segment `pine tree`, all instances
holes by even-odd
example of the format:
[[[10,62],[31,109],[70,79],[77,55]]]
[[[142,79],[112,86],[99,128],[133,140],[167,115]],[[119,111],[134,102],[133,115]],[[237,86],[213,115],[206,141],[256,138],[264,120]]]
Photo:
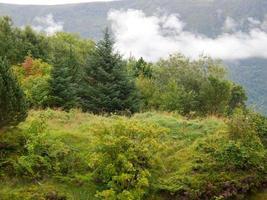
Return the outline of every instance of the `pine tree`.
[[[11,125],[15,125],[24,120],[27,116],[27,104],[25,99],[24,94],[19,85],[16,79],[12,73],[10,69],[9,65],[6,59],[4,59],[0,58],[0,128],[5,127]]]
[[[109,33],[108,29],[106,29],[103,40],[99,41],[93,53],[89,56],[82,84],[82,89],[80,95],[82,110],[97,113],[108,113],[126,111],[135,112],[138,108],[138,100],[134,83],[127,74],[126,69],[126,64],[118,53],[114,53],[113,48],[114,44]]]
[[[77,94],[76,96],[77,85],[74,80],[75,80],[75,75],[77,75],[73,72],[73,68],[75,68],[74,64],[73,57],[71,54],[67,59],[62,58],[64,59],[57,58],[55,62],[54,61],[54,66],[52,70],[50,84],[50,102],[49,104],[51,107],[62,108],[65,110],[69,110],[77,105]]]

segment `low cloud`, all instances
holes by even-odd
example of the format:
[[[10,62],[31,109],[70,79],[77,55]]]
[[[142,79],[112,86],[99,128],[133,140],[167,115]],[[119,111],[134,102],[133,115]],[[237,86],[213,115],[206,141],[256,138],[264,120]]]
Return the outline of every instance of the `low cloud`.
[[[236,30],[238,26],[238,25],[234,19],[230,17],[227,17],[224,24],[223,29],[226,33],[227,32],[236,31]]]
[[[247,32],[235,31],[236,23],[228,17],[228,23],[226,20],[226,28],[231,28],[232,32],[230,33],[223,33],[215,38],[210,38],[200,34],[196,34],[185,30],[185,23],[181,21],[178,15],[159,15],[148,16],[143,12],[139,10],[114,10],[109,12],[108,17],[111,23],[113,31],[115,35],[116,48],[127,57],[130,56],[141,57],[141,56],[151,61],[155,61],[162,57],[166,57],[170,54],[180,52],[191,58],[196,58],[202,54],[208,55],[214,58],[217,58],[225,60],[234,60],[252,58],[267,58],[267,33],[259,28],[252,28]]]
[[[34,20],[34,27],[33,25],[34,30],[38,31],[39,32],[44,32],[48,35],[52,35],[56,33],[57,32],[63,31],[63,22],[59,22],[55,20],[53,15],[51,14],[49,14],[43,17],[36,17]]]

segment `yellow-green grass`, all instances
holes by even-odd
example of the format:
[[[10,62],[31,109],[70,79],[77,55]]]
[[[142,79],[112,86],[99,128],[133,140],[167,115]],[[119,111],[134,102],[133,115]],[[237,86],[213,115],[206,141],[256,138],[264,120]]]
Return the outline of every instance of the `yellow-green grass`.
[[[94,143],[99,136],[96,130],[104,127],[108,129],[121,121],[125,123],[141,124],[140,127],[152,127],[165,133],[156,141],[161,144],[160,151],[157,156],[159,156],[160,169],[155,169],[154,176],[151,177],[150,195],[146,196],[151,199],[162,199],[167,198],[164,192],[168,191],[174,194],[180,191],[191,191],[194,195],[206,191],[210,187],[219,187],[228,182],[242,184],[242,181],[250,178],[254,185],[258,185],[258,178],[260,175],[256,170],[230,170],[221,165],[209,152],[209,150],[215,151],[220,148],[220,145],[230,140],[228,131],[227,120],[223,118],[211,117],[194,119],[190,120],[174,113],[152,112],[135,114],[133,117],[113,116],[99,116],[80,112],[79,110],[73,110],[67,113],[62,111],[49,109],[49,110],[30,111],[28,118],[15,129],[7,130],[0,135],[0,141],[7,143],[19,143],[18,138],[27,138],[31,127],[34,121],[39,120],[43,120],[45,124],[45,135],[43,140],[58,141],[74,152],[80,158],[84,161],[89,161]],[[90,172],[85,170],[79,170],[76,174],[69,177],[65,177],[54,175],[48,175],[40,180],[25,180],[17,175],[5,175],[6,171],[2,171],[0,186],[0,200],[15,199],[43,199],[52,194],[56,193],[60,196],[61,194],[68,199],[95,199],[95,195],[96,191],[102,189],[90,180]],[[14,150],[7,154],[13,161],[24,154],[19,150]],[[220,194],[223,192],[223,188],[215,188],[212,192]],[[17,144],[13,144],[10,146],[24,149]]]

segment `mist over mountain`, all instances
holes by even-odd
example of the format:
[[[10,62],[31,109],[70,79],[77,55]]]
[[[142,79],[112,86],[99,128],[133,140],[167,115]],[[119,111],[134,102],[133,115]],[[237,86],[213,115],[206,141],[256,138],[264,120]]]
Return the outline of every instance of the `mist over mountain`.
[[[11,16],[16,26],[32,25],[37,31],[44,31],[51,35],[54,32],[63,30],[68,32],[79,33],[84,37],[88,37],[98,40],[102,35],[102,31],[105,26],[114,24],[117,20],[110,18],[110,12],[114,11],[125,12],[129,9],[137,10],[143,13],[144,20],[158,20],[158,25],[160,28],[163,19],[165,21],[162,25],[166,25],[166,19],[170,19],[169,22],[174,22],[170,27],[166,27],[169,35],[169,28],[173,30],[175,26],[177,31],[181,25],[181,32],[186,40],[192,38],[199,39],[194,41],[189,45],[182,46],[182,44],[173,42],[173,37],[165,37],[164,32],[160,32],[155,39],[164,39],[171,42],[166,44],[165,49],[173,43],[175,47],[179,45],[183,48],[187,47],[187,51],[191,53],[195,49],[194,45],[206,41],[211,41],[214,46],[222,43],[216,42],[224,36],[231,36],[230,40],[226,40],[231,45],[233,38],[236,39],[241,47],[235,51],[229,53],[223,58],[227,58],[231,55],[240,54],[240,51],[245,51],[244,55],[249,54],[252,56],[235,57],[229,61],[227,60],[231,74],[231,78],[245,86],[249,95],[249,103],[257,107],[267,113],[267,93],[266,89],[267,63],[265,56],[264,48],[260,46],[256,53],[249,51],[255,49],[251,42],[255,42],[255,37],[258,46],[260,45],[264,46],[265,36],[267,29],[267,0],[160,0],[120,0],[122,1],[90,3],[50,6],[28,6],[0,4],[0,15],[7,15]],[[156,55],[157,48],[161,51],[162,47],[148,45],[149,49],[142,46],[138,46],[139,50],[136,54],[141,56],[150,50]],[[250,39],[252,40],[243,46],[244,41],[239,38],[246,40]],[[258,34],[256,38],[251,31],[253,30]],[[134,44],[138,39],[138,35],[134,37]],[[125,33],[126,39],[133,38]],[[153,41],[153,42],[162,44],[162,41]],[[155,18],[148,18],[152,16],[158,16]],[[128,28],[125,23],[123,28]],[[162,51],[158,53],[162,56]],[[226,54],[224,52],[218,56]],[[131,23],[130,19],[127,23]],[[144,29],[144,32],[149,29]]]
[[[150,15],[162,12],[169,14],[175,13],[180,15],[181,19],[187,24],[186,29],[195,32],[214,37],[222,32],[226,20],[230,18],[238,22],[237,27],[243,30],[248,30],[251,25],[251,21],[258,22],[256,21],[263,22],[266,20],[265,28],[267,29],[267,22],[266,18],[267,2],[263,0],[185,0],[120,0],[122,1],[89,3],[49,6],[36,6],[14,5],[0,4],[0,15],[10,15],[18,26],[22,26],[26,24],[34,24],[35,18],[38,17],[43,17],[52,14],[56,21],[64,22],[64,30],[70,32],[78,32],[83,36],[97,39],[101,36],[103,28],[108,24],[107,18],[108,12],[112,9],[135,9],[144,11],[146,14]]]

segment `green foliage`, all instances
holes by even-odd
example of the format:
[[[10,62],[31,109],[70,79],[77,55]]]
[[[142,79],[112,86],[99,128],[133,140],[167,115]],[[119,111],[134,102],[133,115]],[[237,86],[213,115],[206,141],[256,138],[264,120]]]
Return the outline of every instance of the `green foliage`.
[[[23,134],[23,140],[19,142],[10,130],[3,134],[1,138],[10,138],[3,141],[6,146],[14,147],[18,150],[10,150],[6,149],[0,161],[1,167],[2,179],[6,186],[0,188],[0,196],[9,196],[13,194],[25,196],[37,195],[35,190],[26,190],[32,186],[39,187],[36,181],[41,184],[42,189],[49,182],[59,182],[60,185],[53,184],[54,188],[38,193],[42,199],[47,193],[59,191],[58,195],[63,194],[69,199],[168,199],[212,199],[219,196],[223,198],[236,196],[236,191],[246,192],[261,183],[264,179],[266,152],[257,133],[257,127],[254,122],[250,120],[242,110],[234,112],[232,120],[226,123],[225,119],[211,118],[188,120],[176,114],[151,112],[137,114],[130,118],[115,116],[107,117],[92,115],[73,110],[67,113],[61,111],[47,110],[45,111],[32,111],[27,121],[21,124],[16,131],[17,136]],[[6,187],[13,188],[13,192],[2,189]],[[6,180],[15,181],[12,186]],[[17,188],[21,182],[23,189]],[[15,147],[17,143],[21,143],[19,148]]]
[[[260,114],[253,111],[250,111],[248,110],[245,112],[241,110],[237,110],[233,116],[232,121],[231,119],[232,125],[232,131],[230,132],[236,132],[240,134],[240,133],[244,133],[251,132],[258,135],[261,140],[261,141],[265,146],[266,148],[267,142],[267,118],[264,116]]]
[[[163,60],[156,64],[153,77],[149,78],[139,77],[137,80],[137,85],[143,100],[143,109],[158,109],[168,111],[175,111],[185,115],[197,114],[198,115],[208,115],[212,114],[217,115],[223,115],[230,114],[237,107],[245,107],[246,96],[242,87],[234,84],[224,78],[226,73],[224,68],[219,61],[206,57],[200,57],[198,60],[192,61],[181,55],[172,55],[169,59]]]
[[[234,111],[234,109],[239,107],[240,108],[245,108],[246,106],[245,107],[245,102],[246,102],[248,98],[247,97],[246,92],[243,87],[239,85],[234,84],[232,85],[231,94],[231,98],[229,104],[229,106],[230,112]]]
[[[9,185],[0,189],[0,199],[89,199],[125,200],[146,199],[224,199],[236,196],[240,191],[244,193],[263,182],[266,171],[266,155],[267,121],[265,117],[246,109],[246,94],[243,88],[225,79],[226,72],[220,61],[214,60],[208,57],[201,57],[197,60],[191,60],[181,55],[173,55],[155,64],[147,63],[143,59],[124,61],[119,53],[114,52],[113,42],[107,30],[103,39],[96,45],[91,41],[66,33],[59,33],[50,37],[35,33],[29,26],[24,29],[14,28],[10,19],[5,17],[0,19],[0,53],[6,56],[9,63],[16,64],[11,70],[5,58],[0,60],[0,179]],[[139,110],[139,91],[141,95],[141,107],[143,111],[154,109],[176,113],[149,112],[137,114],[130,117],[114,116],[109,117],[86,114],[72,108],[81,106],[82,110],[95,113],[132,113]],[[25,119],[27,114],[26,101],[18,82],[26,94],[27,100],[33,108],[52,107],[66,109],[68,113],[54,110],[32,111],[27,121],[16,128],[10,129],[1,129],[3,127],[16,124]],[[39,189],[50,182],[55,189],[49,188]],[[193,116],[207,116],[213,117],[189,119]],[[10,190],[11,185],[16,185],[14,192]],[[12,69],[19,81],[17,82],[12,73]],[[178,114],[188,116],[188,120]],[[20,64],[27,54],[26,60]]]
[[[1,17],[0,20],[0,45],[1,47],[0,52],[1,50],[0,55],[4,56],[4,55],[8,58],[13,58],[15,53],[16,52],[12,52],[11,49],[13,50],[15,50],[10,47],[15,46],[14,43],[14,34],[12,28],[12,24],[13,26],[12,20],[8,17]]]
[[[152,67],[153,67],[152,63],[148,63],[141,57],[140,59],[136,61],[135,59],[129,59],[128,64],[129,71],[133,74],[133,76],[137,77],[142,76],[148,78],[152,78],[153,74],[153,70]]]
[[[220,151],[216,152],[214,155],[219,162],[221,162],[222,166],[223,166],[229,170],[247,169],[247,170],[255,168],[261,171],[264,167],[265,153],[263,146],[258,142],[260,141],[253,141],[257,143],[249,145],[248,145],[244,143],[232,141],[229,142],[222,145]]]
[[[231,96],[231,86],[229,82],[230,81],[221,80],[210,76],[207,81],[208,82],[204,83],[200,92],[200,100],[202,107],[201,106],[202,112],[201,110],[202,113],[215,114],[222,114],[226,113]]]
[[[96,48],[93,52],[89,57],[82,83],[82,88],[80,93],[81,105],[83,110],[96,113],[101,113],[105,112],[109,113],[114,112],[119,112],[127,110],[131,112],[138,110],[138,100],[136,94],[136,89],[133,81],[128,76],[126,72],[126,66],[121,57],[118,53],[113,53],[113,42],[107,29],[103,38],[96,46]]]
[[[86,40],[82,39],[77,36],[72,35],[65,33],[59,33],[52,37],[53,56],[52,63],[53,63],[53,67],[51,75],[51,79],[49,83],[50,87],[50,95],[49,106],[58,108],[62,108],[66,110],[73,108],[78,106],[78,85],[80,82],[83,71],[85,65],[86,59],[93,48],[93,44],[90,40]]]
[[[162,109],[168,111],[179,111],[179,113],[184,114],[188,114],[192,111],[191,108],[195,107],[196,102],[195,101],[195,96],[194,92],[187,92],[183,86],[181,86],[177,85],[174,81],[170,81],[166,86],[166,89],[164,93],[157,95],[161,96],[160,102],[161,101],[160,109]]]
[[[27,152],[26,154],[19,157],[17,161],[14,165],[15,173],[24,178],[31,179],[37,179],[42,177],[47,173],[51,172],[52,168],[51,164],[45,155],[47,149],[44,143],[45,131],[46,126],[44,120],[41,118],[33,121],[30,126],[26,133],[26,142],[25,147]]]
[[[24,59],[30,52],[34,58],[40,58],[43,60],[48,61],[50,58],[50,44],[48,38],[41,34],[38,34],[32,30],[32,28],[28,26],[23,29],[14,28],[12,20],[8,17],[0,17],[0,44],[1,48],[0,51],[0,55],[6,57],[8,61],[12,64],[17,64],[23,62]]]
[[[24,154],[18,157],[18,159],[14,161],[14,170],[16,174],[25,179],[32,180],[41,180],[46,177],[53,176],[63,177],[68,174],[68,175],[72,175],[78,172],[81,167],[86,169],[85,164],[81,159],[71,147],[62,142],[62,139],[53,139],[51,138],[49,130],[47,130],[47,125],[44,121],[48,119],[43,115],[39,115],[38,119],[34,119],[30,124],[26,131],[24,136],[26,139],[25,145]],[[79,162],[79,164],[76,163]]]
[[[11,63],[21,63],[26,55],[31,55],[33,59],[40,58],[51,65],[51,75],[45,74],[41,76],[30,76],[26,74],[27,78],[22,85],[28,99],[32,107],[44,107],[48,106],[68,110],[79,106],[85,111],[96,113],[132,113],[140,109],[145,110],[158,109],[166,111],[175,111],[183,115],[231,115],[234,109],[238,107],[245,108],[246,95],[243,88],[225,79],[226,70],[219,61],[203,56],[196,60],[191,60],[181,55],[172,55],[168,59],[160,60],[157,64],[147,63],[142,57],[138,60],[132,59],[124,61],[119,53],[114,52],[112,40],[107,30],[103,39],[96,45],[90,40],[83,39],[78,36],[65,33],[58,33],[53,36],[46,36],[36,33],[29,27],[22,30],[14,28],[9,18],[1,18],[0,40],[3,44],[3,53]],[[24,72],[18,71],[21,80]],[[46,65],[41,60],[37,65]]]
[[[66,200],[71,196],[67,195],[65,190],[61,188],[60,189],[56,189],[54,188],[59,186],[58,185],[54,183],[47,183],[39,185],[34,185],[29,184],[21,185],[13,185],[9,183],[5,185],[1,185],[0,193],[1,195],[1,200],[30,200]]]
[[[71,66],[72,68],[71,61],[71,57],[67,60],[55,62],[54,67],[51,74],[51,79],[49,83],[50,89],[50,91],[49,96],[50,94],[49,104],[51,107],[58,108],[62,108],[66,110],[68,110],[76,106],[77,104],[77,85],[74,81],[73,83],[74,75],[71,71]]]
[[[81,75],[86,64],[86,60],[93,50],[95,45],[93,41],[87,39],[83,39],[76,35],[74,35],[67,33],[61,32],[52,36],[51,40],[52,52],[53,56],[52,60],[52,64],[58,64],[61,62],[66,65],[67,64],[71,74],[72,74],[72,81],[76,82],[80,80],[81,79]]]
[[[51,58],[51,44],[49,39],[50,38],[45,35],[44,34],[35,32],[30,26],[27,26],[23,29],[14,29],[17,33],[15,39],[16,39],[21,41],[15,41],[16,47],[18,44],[18,52],[16,52],[18,57],[18,63],[22,62],[25,57],[30,53],[33,58],[40,59],[44,61],[45,62],[49,62]]]
[[[259,125],[255,125],[252,118],[250,114],[246,114],[243,110],[237,109],[234,113],[230,120],[229,125],[229,132],[231,141],[222,145],[222,151],[220,155],[218,155],[218,159],[223,160],[223,165],[231,163],[234,167],[238,168],[253,169],[253,168],[264,169],[265,166],[264,161],[266,158],[266,151],[259,137],[258,132]]]
[[[142,199],[150,186],[150,181],[152,173],[152,169],[155,167],[157,155],[160,150],[161,146],[159,139],[166,131],[157,127],[152,125],[139,123],[138,121],[131,121],[123,119],[125,120],[118,120],[110,126],[96,126],[98,127],[95,131],[98,137],[96,141],[94,141],[95,148],[91,157],[90,164],[93,170],[93,177],[104,189],[96,195],[101,199],[118,199],[122,200],[131,199]]]
[[[266,147],[267,145],[267,118],[264,116],[258,113],[252,112],[250,113],[248,114],[250,114],[250,118],[251,122],[254,126],[256,131],[262,140]]]
[[[0,58],[0,114],[1,112],[0,119],[0,128],[11,125],[15,125],[20,122],[24,120],[27,116],[27,104],[22,90],[21,89],[17,80],[11,71],[10,67],[6,59],[4,59]]]
[[[201,2],[197,3],[193,0],[186,1],[182,0],[173,1],[167,0],[157,0],[156,2],[149,4],[144,0],[136,0],[129,3],[119,2],[111,2],[107,5],[98,4],[92,11],[90,5],[85,5],[86,9],[91,10],[94,17],[89,18],[80,7],[75,5],[58,7],[58,6],[53,7],[55,17],[61,19],[65,18],[64,29],[69,32],[78,32],[85,38],[89,36],[95,39],[100,39],[103,26],[106,22],[106,12],[112,7],[120,7],[126,10],[130,8],[138,8],[143,10],[147,13],[153,13],[157,12],[157,8],[164,8],[169,13],[180,13],[187,25],[187,29],[199,32],[199,33],[213,37],[222,33],[222,27],[225,19],[215,17],[217,14],[218,7],[225,13],[236,21],[244,21],[243,31],[247,31],[250,25],[247,19],[249,16],[253,16],[260,21],[264,19],[266,7],[266,4],[264,0],[251,1],[249,0],[225,0],[222,4],[221,1],[201,0]],[[230,70],[232,74],[232,79],[246,88],[248,95],[248,105],[250,105],[257,108],[257,111],[267,114],[267,88],[264,86],[267,85],[267,81],[266,77],[267,73],[266,61],[263,59],[254,58],[254,59],[243,60],[239,62],[235,62],[231,63]],[[9,5],[2,5],[0,9],[0,13],[9,15],[14,17],[17,25],[27,24],[32,16],[38,16],[44,9],[40,6],[33,9],[28,6],[22,8]]]
[[[46,63],[39,59],[33,59],[32,57],[28,56],[25,60],[23,64],[17,66],[13,66],[13,70],[16,75],[25,94],[27,99],[30,106],[34,108],[42,108],[47,107],[48,102],[49,98],[49,91],[50,93],[49,83],[52,66]]]

